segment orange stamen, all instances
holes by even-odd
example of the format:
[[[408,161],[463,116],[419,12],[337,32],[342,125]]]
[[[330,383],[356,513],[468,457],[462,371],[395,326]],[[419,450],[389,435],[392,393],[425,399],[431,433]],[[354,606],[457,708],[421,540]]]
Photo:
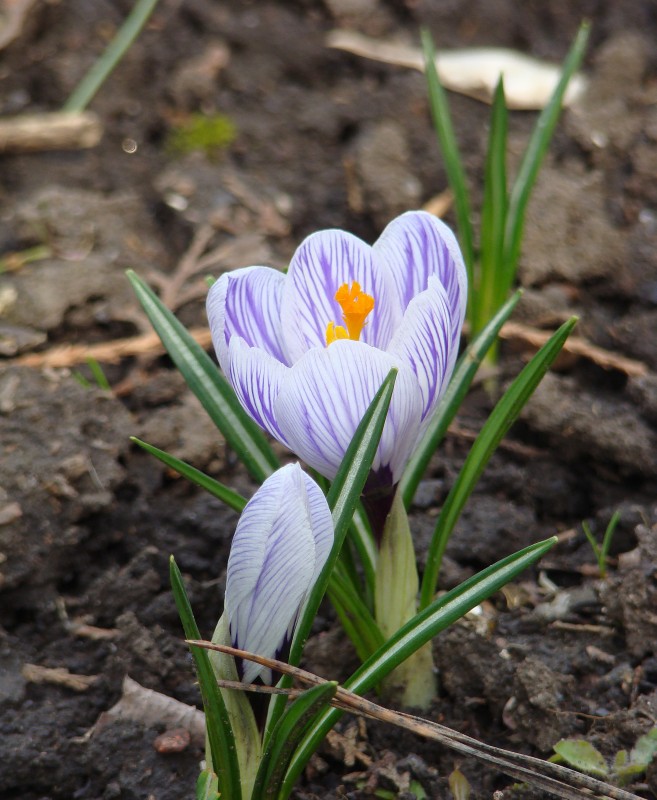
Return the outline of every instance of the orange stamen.
[[[337,326],[331,321],[327,327],[326,335],[327,345],[338,339],[348,338],[352,340],[359,340],[366,318],[373,310],[375,302],[373,297],[362,291],[358,282],[354,282],[350,285],[345,283],[338,288],[335,297],[343,312],[343,317],[346,328],[342,326]]]

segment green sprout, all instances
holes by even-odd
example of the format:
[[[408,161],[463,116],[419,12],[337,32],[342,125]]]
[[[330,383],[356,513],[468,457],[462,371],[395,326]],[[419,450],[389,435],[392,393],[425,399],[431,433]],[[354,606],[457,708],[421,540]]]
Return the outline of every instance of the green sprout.
[[[506,163],[508,114],[502,78],[498,83],[493,100],[485,172],[483,205],[481,211],[481,226],[477,243],[472,220],[472,208],[461,156],[458,147],[445,91],[440,82],[435,64],[435,49],[428,30],[423,31],[422,37],[431,112],[449,183],[452,189],[460,242],[469,277],[468,317],[472,337],[480,332],[505,301],[514,283],[521,249],[526,210],[531,193],[559,117],[562,103],[569,81],[581,64],[588,39],[589,25],[584,22],[566,59],[560,79],[551,98],[539,116],[512,187],[508,186]],[[489,360],[496,360],[496,347],[489,353]]]
[[[75,371],[73,374],[74,379],[84,388],[88,389],[93,387],[94,385],[105,391],[111,391],[111,386],[102,368],[96,359],[92,357],[87,357],[86,362],[92,374],[93,382],[88,379],[79,371]]]
[[[238,131],[230,118],[222,114],[207,115],[196,113],[191,115],[183,122],[172,129],[167,139],[167,149],[173,153],[183,155],[195,151],[202,151],[209,157],[215,156],[232,144],[236,137]]]
[[[617,752],[610,764],[604,757],[591,743],[584,739],[562,739],[554,745],[556,756],[552,757],[551,761],[563,761],[577,770],[606,780],[610,780],[619,785],[625,785],[644,773],[657,754],[657,725],[638,739],[630,752],[624,749]]]
[[[598,566],[600,578],[605,578],[607,570],[607,558],[612,539],[619,521],[621,517],[621,513],[618,509],[612,516],[608,524],[603,537],[602,544],[598,544],[596,539],[592,532],[590,527],[586,521],[582,521],[582,528],[587,539],[593,550]]]

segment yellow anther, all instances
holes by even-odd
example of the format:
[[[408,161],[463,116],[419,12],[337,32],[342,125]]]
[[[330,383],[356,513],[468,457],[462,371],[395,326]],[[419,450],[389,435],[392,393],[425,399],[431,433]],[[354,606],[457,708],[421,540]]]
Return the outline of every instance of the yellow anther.
[[[328,324],[326,333],[327,345],[338,339],[347,338],[354,340],[358,340],[365,324],[366,317],[370,314],[374,307],[375,302],[373,297],[361,291],[360,285],[354,281],[351,285],[345,283],[339,287],[335,295],[335,299],[341,307],[346,328],[341,326],[337,326],[332,322]]]
[[[330,322],[327,326],[326,333],[326,340],[327,346],[339,339],[345,339],[349,338],[347,331],[343,326],[336,326],[334,322]]]

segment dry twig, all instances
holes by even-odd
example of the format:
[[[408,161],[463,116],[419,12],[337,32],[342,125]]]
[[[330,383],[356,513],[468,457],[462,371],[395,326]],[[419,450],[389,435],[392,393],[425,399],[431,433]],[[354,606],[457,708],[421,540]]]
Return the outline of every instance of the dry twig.
[[[145,334],[92,345],[60,345],[43,352],[27,354],[4,362],[16,365],[40,368],[65,368],[85,363],[90,357],[101,363],[118,364],[123,358],[146,355],[160,355],[166,351],[155,331]],[[208,328],[195,328],[188,331],[202,347],[209,347],[212,339]]]
[[[96,146],[101,139],[103,130],[98,116],[93,112],[52,112],[36,114],[27,114],[14,117],[0,119],[0,153],[13,152],[35,152],[51,150],[76,149],[84,149]]]
[[[339,686],[331,704],[335,707],[347,712],[375,719],[407,729],[418,735],[434,740],[456,751],[484,762],[512,777],[547,791],[566,800],[583,800],[594,796],[608,800],[641,800],[638,796],[586,775],[556,764],[491,746],[444,726],[416,716],[390,710],[363,698]],[[328,682],[318,676],[288,664],[234,648],[205,641],[188,640],[188,644],[214,650],[252,661],[294,678],[304,685],[318,685]],[[219,682],[227,687],[250,691],[250,685]]]
[[[90,676],[70,673],[67,668],[51,668],[27,663],[23,665],[22,674],[26,681],[34,683],[48,683],[63,686],[78,692],[85,691],[94,683],[99,679],[99,676]]]
[[[164,348],[158,336],[153,331],[142,335],[91,345],[60,345],[43,352],[26,354],[6,361],[4,363],[34,367],[66,368],[85,363],[90,357],[101,363],[118,363],[125,357],[163,354]],[[605,369],[615,369],[629,376],[640,377],[649,374],[648,368],[643,362],[620,355],[595,345],[580,337],[571,336],[563,345],[563,352],[589,360]],[[552,333],[517,322],[506,322],[500,332],[500,337],[509,340],[516,340],[538,349],[548,341]],[[208,328],[192,328],[189,332],[203,348],[211,346],[211,336]],[[218,259],[219,250],[225,255],[224,247],[220,247],[195,262],[194,271],[208,269],[212,260]]]
[[[570,336],[566,341],[562,349],[564,353],[583,357],[606,369],[614,369],[633,377],[640,377],[648,374],[648,368],[644,363],[612,352],[589,342],[581,337]],[[543,346],[552,335],[552,331],[545,331],[517,322],[510,321],[505,323],[500,332],[500,338],[511,340],[519,340],[528,344],[537,349]]]

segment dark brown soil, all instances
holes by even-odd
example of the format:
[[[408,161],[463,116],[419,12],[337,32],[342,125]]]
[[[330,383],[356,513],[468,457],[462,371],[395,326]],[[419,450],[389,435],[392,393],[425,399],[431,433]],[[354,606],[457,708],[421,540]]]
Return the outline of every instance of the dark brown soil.
[[[563,736],[587,737],[609,758],[657,724],[657,54],[657,7],[649,0],[407,2],[162,0],[145,31],[91,104],[105,130],[94,149],[2,155],[0,250],[6,255],[45,245],[46,257],[11,269],[0,278],[0,775],[0,798],[31,800],[190,798],[204,750],[195,742],[179,753],[159,753],[153,742],[163,730],[127,720],[90,728],[119,698],[124,677],[189,704],[198,704],[198,692],[168,585],[168,557],[176,554],[203,632],[209,635],[221,611],[226,559],[237,516],[130,444],[129,435],[141,436],[248,494],[255,489],[168,361],[154,351],[102,362],[113,391],[81,387],[73,373],[91,375],[83,363],[66,369],[20,365],[17,359],[64,345],[108,343],[150,330],[123,274],[131,267],[153,284],[188,327],[205,327],[203,274],[252,263],[284,264],[304,234],[337,225],[373,241],[390,217],[427,201],[446,187],[445,171],[431,128],[422,75],[399,67],[371,62],[325,47],[325,36],[334,26],[417,43],[419,24],[429,24],[439,46],[502,45],[557,61],[563,58],[583,16],[594,24],[585,68],[591,84],[582,102],[563,117],[531,204],[519,281],[527,290],[516,320],[549,330],[572,313],[580,315],[579,334],[596,346],[645,364],[644,375],[571,356],[547,377],[484,474],[455,531],[441,579],[444,589],[519,548],[559,531],[562,541],[542,564],[434,642],[441,686],[431,717],[498,746],[546,757]],[[346,718],[307,771],[296,798],[368,798],[380,787],[408,798],[409,779],[420,782],[428,798],[451,798],[446,777],[459,765],[477,798],[541,798],[493,771],[403,732]],[[16,39],[3,52],[1,108],[4,115],[57,110],[106,45],[133,4],[126,1],[52,0],[34,3]],[[468,398],[418,494],[411,521],[421,559],[440,507],[493,401],[480,385]],[[217,153],[172,151],[169,133],[193,112],[226,114],[238,129],[233,145]],[[307,650],[307,665],[326,677],[344,679],[357,662],[328,605]],[[449,95],[476,200],[482,175],[488,108],[475,100]],[[606,580],[599,580],[580,522],[587,519],[599,537],[616,508],[622,512]],[[502,346],[501,384],[515,376],[532,348],[517,341]],[[515,162],[535,120],[534,113],[511,114],[511,151]],[[186,271],[190,247],[219,252],[215,263],[193,278]],[[75,687],[25,666],[65,669],[96,680]],[[657,770],[650,767],[632,788],[641,797],[657,798]]]

